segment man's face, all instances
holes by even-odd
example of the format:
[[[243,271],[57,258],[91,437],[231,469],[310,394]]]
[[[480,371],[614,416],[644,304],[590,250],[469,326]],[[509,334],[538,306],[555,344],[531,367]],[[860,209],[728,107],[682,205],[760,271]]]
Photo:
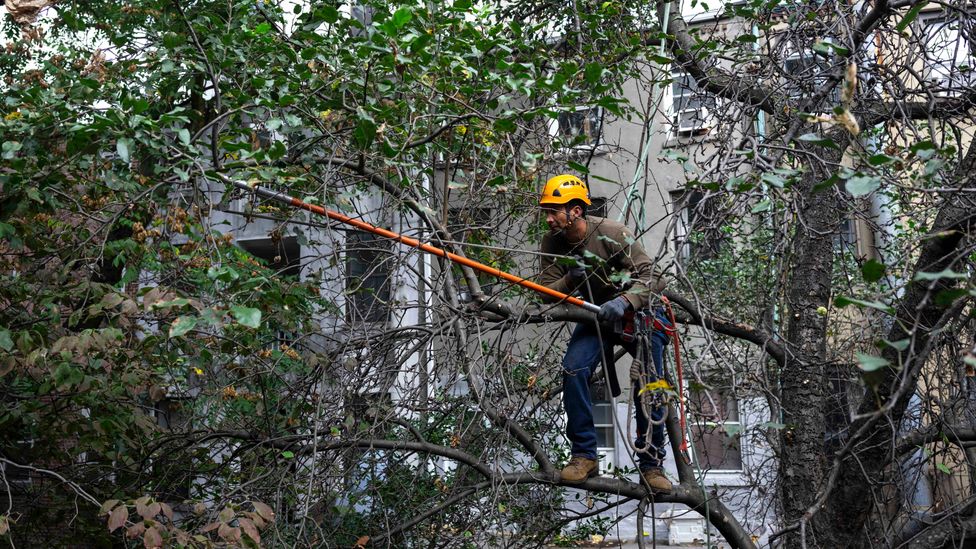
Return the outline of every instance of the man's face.
[[[552,234],[557,234],[561,233],[571,227],[575,221],[579,216],[578,208],[567,208],[564,206],[547,206],[542,209],[546,217],[546,221]]]

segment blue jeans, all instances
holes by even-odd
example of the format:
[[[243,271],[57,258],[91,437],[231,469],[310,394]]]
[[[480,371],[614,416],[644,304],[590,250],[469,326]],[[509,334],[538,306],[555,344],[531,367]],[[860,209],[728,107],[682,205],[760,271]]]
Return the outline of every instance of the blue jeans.
[[[601,365],[601,350],[609,369],[613,370],[614,345],[622,345],[631,356],[636,356],[636,342],[624,343],[610,330],[604,329],[598,334],[596,326],[588,323],[581,323],[576,325],[569,342],[563,361],[563,404],[568,418],[566,434],[570,441],[572,455],[596,459],[597,440],[588,381],[594,374],[602,376]],[[636,384],[633,388],[637,427],[636,440],[638,466],[641,471],[662,466],[666,454],[664,424],[655,425],[650,429],[651,446],[645,449],[649,422],[640,404],[638,393],[641,387]],[[663,351],[669,337],[663,332],[655,331],[650,338],[650,353],[658,378],[663,377]],[[651,408],[651,418],[658,423],[665,413],[664,407]],[[662,313],[658,311],[657,317],[669,326]]]

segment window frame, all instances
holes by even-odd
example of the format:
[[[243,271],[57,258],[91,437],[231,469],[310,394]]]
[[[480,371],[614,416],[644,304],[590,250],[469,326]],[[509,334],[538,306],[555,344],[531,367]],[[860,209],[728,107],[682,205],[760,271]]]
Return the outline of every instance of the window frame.
[[[597,458],[601,466],[601,470],[607,470],[615,465],[618,446],[614,421],[615,409],[615,403],[606,393],[605,387],[595,388],[591,401],[591,406],[597,440]],[[600,422],[598,416],[598,410],[606,409],[606,422]]]
[[[673,235],[671,239],[674,247],[675,260],[682,264],[687,264],[693,256],[696,250],[696,244],[689,239],[693,232],[694,224],[698,216],[697,210],[699,206],[705,199],[705,194],[696,189],[676,191],[670,193],[676,219]]]
[[[783,59],[782,69],[786,79],[787,88],[784,92],[795,101],[801,100],[812,95],[822,86],[826,83],[829,77],[830,68],[829,61],[809,47],[798,47],[791,43],[788,47],[788,53]],[[808,76],[813,86],[809,89],[800,89],[800,93],[796,93],[791,86],[795,78],[804,78],[802,71],[809,70],[809,66],[801,66],[800,74],[789,68],[789,63],[809,60],[816,69],[816,72]],[[824,100],[830,102],[835,106],[840,104],[840,87],[839,83]],[[831,108],[816,110],[813,114],[833,113]],[[829,37],[825,42],[831,43]]]
[[[267,267],[275,271],[277,277],[292,277],[297,281],[302,280],[302,246],[298,242],[297,236],[287,235],[276,241],[269,237],[246,238],[235,240],[235,245],[242,250],[252,256],[265,262]],[[269,348],[280,352],[283,345],[294,348],[299,336],[295,332],[278,329],[275,333],[275,337]],[[272,249],[272,256],[265,253],[268,249]]]
[[[389,323],[392,311],[393,285],[393,250],[391,242],[367,231],[351,230],[346,232],[343,248],[345,311],[345,322],[385,325]],[[367,276],[359,276],[351,273],[352,262],[369,254],[374,254],[372,260],[365,263],[361,271]],[[370,286],[365,283],[370,280],[380,281],[377,287]],[[359,283],[352,288],[352,279],[360,279]],[[369,302],[366,306],[356,305],[361,302]]]
[[[716,125],[713,111],[718,108],[718,98],[701,90],[696,82],[688,72],[682,69],[671,67],[670,72],[670,81],[667,87],[669,128],[669,135],[674,138],[683,138],[700,137],[709,135]],[[692,127],[682,128],[681,123],[681,117],[684,113],[699,112],[698,118],[702,123]],[[694,108],[679,108],[681,101],[686,100],[691,101],[698,101],[698,106]],[[682,89],[682,93],[678,94],[676,89],[679,85]]]
[[[966,47],[966,38],[962,33],[962,29],[957,26],[962,24],[958,19],[947,19],[943,13],[927,15],[920,19],[923,41],[923,73],[926,84],[935,84],[941,88],[933,91],[934,95],[942,97],[955,97],[965,93],[965,88],[976,84],[976,54]],[[955,48],[952,53],[952,59],[944,59],[934,53],[930,47],[936,34],[948,29],[955,34],[955,39],[950,38],[945,44],[954,44]],[[932,73],[937,70],[941,73],[937,80]],[[940,53],[948,51],[948,48],[939,48]],[[959,68],[965,66],[968,70],[963,71]],[[968,60],[968,64],[959,62]],[[957,25],[956,29],[951,27]]]
[[[548,122],[548,131],[550,142],[557,145],[556,150],[564,154],[569,153],[591,153],[598,154],[606,151],[606,145],[604,137],[604,132],[606,124],[606,111],[601,105],[581,105],[568,109],[559,110],[556,118],[551,118]],[[568,143],[563,142],[568,132],[563,132],[561,123],[563,115],[574,115],[581,112],[596,112],[597,128],[595,138],[587,135],[588,139],[580,143],[575,143],[580,133],[571,136]],[[584,123],[580,127],[580,131],[584,128],[589,118],[584,116]]]
[[[742,474],[745,470],[745,453],[743,449],[743,436],[742,407],[734,394],[720,389],[703,389],[699,392],[710,395],[708,402],[714,402],[718,404],[721,400],[725,417],[720,421],[714,420],[718,412],[710,416],[689,410],[693,418],[689,423],[690,451],[694,465],[708,474],[735,475]],[[720,442],[727,453],[732,445],[725,445],[725,439],[734,440],[737,453],[738,468],[712,467],[710,463],[703,463],[701,458],[707,456],[706,450],[710,445],[706,443],[706,437],[722,437]],[[733,434],[728,434],[726,426],[734,426]],[[722,464],[728,462],[724,454],[721,458]],[[734,410],[734,419],[729,419],[731,410]],[[689,393],[689,401],[694,397]]]

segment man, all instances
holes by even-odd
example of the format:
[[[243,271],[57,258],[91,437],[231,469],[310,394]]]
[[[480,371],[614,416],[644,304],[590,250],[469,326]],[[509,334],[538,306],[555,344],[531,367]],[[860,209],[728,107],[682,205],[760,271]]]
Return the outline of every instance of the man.
[[[578,292],[588,301],[601,305],[599,319],[612,325],[599,325],[585,322],[577,324],[570,339],[563,361],[563,401],[568,420],[566,433],[572,445],[572,459],[560,474],[564,482],[576,484],[598,474],[597,443],[589,386],[590,378],[602,374],[601,363],[605,359],[612,393],[617,397],[620,393],[613,362],[614,345],[623,345],[632,356],[637,356],[636,342],[625,343],[613,330],[612,323],[622,319],[630,311],[647,310],[653,298],[666,287],[663,277],[625,226],[612,220],[586,215],[587,207],[591,205],[587,184],[574,175],[565,174],[549,178],[539,199],[551,231],[541,240],[542,263],[541,284],[567,294]],[[637,432],[636,443],[638,463],[642,478],[655,493],[671,492],[671,483],[664,475],[662,467],[665,455],[663,418],[664,407],[650,408],[654,426],[650,425],[639,395],[640,383],[632,382],[636,413]],[[642,351],[652,357],[655,371],[643,373],[658,378],[663,377],[663,347],[667,341],[667,335],[657,330],[651,337],[650,348]],[[558,258],[579,257],[577,265],[567,265]],[[650,426],[651,444],[645,443]]]

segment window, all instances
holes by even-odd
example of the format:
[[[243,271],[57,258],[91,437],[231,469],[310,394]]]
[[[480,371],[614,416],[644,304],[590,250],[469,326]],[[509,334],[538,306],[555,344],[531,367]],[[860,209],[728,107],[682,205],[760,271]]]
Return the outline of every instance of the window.
[[[390,305],[390,281],[392,257],[390,250],[390,242],[372,233],[360,231],[349,231],[346,236],[346,320],[354,322],[384,322],[388,320]]]
[[[607,470],[614,465],[615,445],[615,431],[613,417],[613,402],[608,395],[608,388],[604,385],[591,385],[592,397],[592,410],[597,438],[597,451],[600,462],[601,470]]]
[[[741,430],[737,403],[731,395],[721,391],[700,390],[692,392],[689,399],[689,412],[692,420],[691,435],[696,463],[698,467],[704,470],[712,470],[737,471],[742,469],[742,458],[739,437]]]
[[[447,228],[454,238],[464,242],[483,243],[487,242],[488,234],[492,227],[492,217],[490,208],[480,207],[465,207],[463,208],[451,208],[448,212]]]
[[[12,491],[16,492],[29,489],[32,483],[31,469],[0,462],[0,474]],[[3,457],[15,463],[22,464],[29,464],[34,462],[34,441],[30,439],[21,439],[15,438],[6,443]],[[4,485],[0,483],[0,489]]]
[[[277,277],[291,279],[298,282],[301,274],[301,248],[297,241],[297,237],[289,236],[278,239],[269,238],[237,241],[237,245],[252,255],[261,260],[264,265],[275,272]],[[295,333],[278,329],[275,338],[270,347],[275,350],[281,350],[282,345],[292,346],[297,338]]]
[[[602,144],[602,133],[603,111],[602,107],[584,107],[575,110],[559,113],[556,119],[550,123],[550,133],[557,147],[562,149],[581,148],[593,149]]]
[[[591,204],[587,209],[587,215],[590,216],[601,217],[605,218],[607,215],[607,198],[603,197],[591,197]]]
[[[784,71],[787,77],[785,85],[785,92],[794,99],[800,99],[811,96],[827,82],[830,70],[830,66],[826,60],[812,51],[804,48],[796,50],[784,60]],[[840,86],[838,84],[827,98],[833,104],[839,103]],[[830,108],[810,108],[811,111],[826,112]]]
[[[685,264],[694,257],[700,259],[707,259],[715,257],[719,251],[724,237],[716,221],[714,204],[711,197],[706,197],[700,190],[690,190],[671,193],[671,198],[676,218],[674,228],[674,247],[676,260]]]
[[[974,73],[974,58],[970,50],[969,41],[963,32],[960,32],[961,22],[957,20],[948,21],[941,18],[934,18],[925,21],[925,69],[927,79],[938,87],[936,93],[942,95],[957,95],[968,89],[976,80]]]
[[[833,236],[833,248],[835,253],[844,253],[842,252],[856,253],[857,249],[857,245],[856,224],[854,220],[849,217],[845,217],[842,221]]]
[[[713,114],[716,104],[715,98],[705,93],[699,88],[696,80],[689,74],[682,72],[675,72],[672,76],[671,90],[672,102],[672,122],[675,134],[681,136],[706,135],[712,126]]]
[[[264,265],[276,272],[278,277],[291,277],[296,280],[300,277],[301,267],[301,248],[294,235],[277,239],[266,238],[247,240],[239,240],[235,243],[241,248],[262,261]]]
[[[152,469],[157,481],[155,490],[159,497],[168,501],[180,501],[190,498],[193,475],[188,472],[194,468],[179,465],[169,460],[161,459],[152,463]],[[167,397],[155,404],[155,414],[158,425],[172,433],[188,433],[192,430],[193,400],[188,398],[179,398]]]
[[[674,229],[674,247],[676,260],[684,263],[691,259],[692,243],[690,238],[696,215],[696,209],[701,200],[702,195],[699,191],[670,193],[676,217]]]
[[[371,494],[371,487],[385,480],[385,474],[389,465],[390,452],[353,447],[347,450],[345,456],[346,463],[345,478],[347,494],[353,498],[353,507],[359,512],[368,512],[376,502]],[[374,437],[381,438],[387,435],[384,418],[388,416],[392,407],[391,394],[384,392],[348,395],[345,410],[345,423],[349,430],[347,437]]]
[[[614,426],[612,416],[612,402],[608,400],[598,400],[593,402],[593,408],[594,422],[597,434],[597,447],[612,450],[615,446]]]

